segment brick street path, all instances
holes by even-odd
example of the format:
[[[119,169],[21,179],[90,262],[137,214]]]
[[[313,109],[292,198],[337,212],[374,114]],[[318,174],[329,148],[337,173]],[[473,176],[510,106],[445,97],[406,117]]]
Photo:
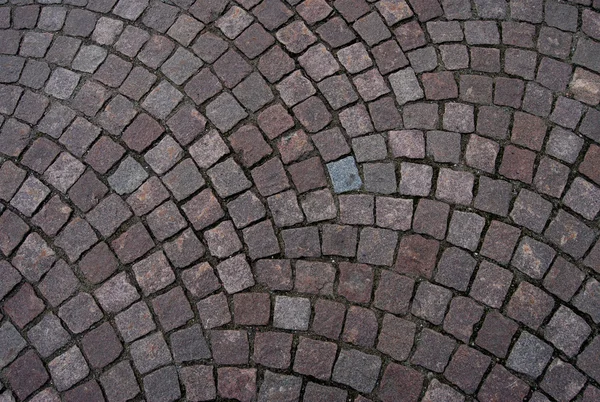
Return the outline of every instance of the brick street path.
[[[600,0],[0,0],[0,401],[207,401],[404,402],[600,401],[600,63]]]

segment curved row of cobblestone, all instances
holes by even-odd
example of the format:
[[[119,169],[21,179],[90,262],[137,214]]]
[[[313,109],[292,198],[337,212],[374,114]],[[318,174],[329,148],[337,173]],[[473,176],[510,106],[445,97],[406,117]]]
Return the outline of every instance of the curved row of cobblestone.
[[[13,0],[0,6],[0,400],[57,401],[383,401],[600,401],[600,248],[598,220],[600,201],[600,1],[596,0],[236,0],[43,0]]]

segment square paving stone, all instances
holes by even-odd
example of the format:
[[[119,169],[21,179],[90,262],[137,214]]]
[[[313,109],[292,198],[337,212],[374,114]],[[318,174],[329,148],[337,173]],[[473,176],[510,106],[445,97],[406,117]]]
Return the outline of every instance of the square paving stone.
[[[218,264],[216,268],[225,289],[230,294],[238,292],[254,285],[255,284],[251,269],[244,254],[239,254]]]
[[[436,401],[459,402],[464,401],[464,396],[456,391],[451,387],[447,385],[442,383],[435,379],[433,379],[430,383],[424,396],[427,400]]]
[[[565,306],[560,306],[548,323],[544,332],[544,338],[552,343],[556,347],[562,351],[568,356],[575,356],[578,352],[586,338],[590,335],[591,329],[584,319]]]
[[[59,317],[63,320],[71,331],[76,334],[84,331],[91,327],[96,322],[102,319],[103,315],[101,311],[91,295],[81,292],[61,306],[58,312]]]
[[[197,307],[202,324],[205,329],[209,329],[219,327],[228,323],[231,321],[231,316],[227,302],[227,298],[224,293],[218,293],[218,294],[208,297],[197,303]]]
[[[105,323],[89,332],[83,337],[82,342],[83,352],[87,358],[92,368],[100,368],[104,367],[116,359],[121,353],[123,348],[112,326],[108,323]]]
[[[183,326],[189,320],[194,317],[189,303],[181,287],[176,287],[168,292],[158,296],[152,300],[152,306],[158,318],[159,322],[164,329],[166,331]]]
[[[437,201],[422,199],[417,206],[414,216],[413,228],[416,232],[430,235],[440,240],[442,240],[445,236],[447,225],[447,221],[449,210],[449,206],[448,204]]]
[[[139,340],[130,345],[130,352],[135,366],[140,373],[144,374],[156,368],[169,363],[172,361],[171,353],[161,333],[155,333]]]
[[[154,246],[154,242],[145,228],[142,223],[137,223],[131,227],[119,237],[111,242],[111,246],[122,263],[127,264],[132,262],[142,256]]]
[[[50,189],[34,176],[30,175],[24,182],[12,199],[10,204],[24,215],[30,217],[37,209],[42,202],[46,199],[50,192]]]
[[[365,228],[361,230],[359,243],[357,253],[357,260],[360,262],[376,265],[382,265],[391,266],[394,262],[393,258],[397,243],[397,234],[391,230],[371,228]]]
[[[376,308],[395,314],[407,314],[415,283],[414,279],[386,270],[381,270],[381,278],[375,292],[373,304]]]
[[[525,237],[521,241],[512,260],[512,265],[516,267],[529,276],[535,279],[541,279],[549,267],[556,253],[550,246],[535,240],[529,237]]]
[[[270,314],[270,299],[268,293],[239,293],[233,296],[234,310],[234,319],[237,324],[244,325],[268,325]]]
[[[327,109],[324,103],[316,96],[312,96],[293,108],[293,112],[296,117],[308,132],[314,133],[326,127],[332,121],[332,116]]]
[[[102,136],[89,150],[84,159],[91,167],[99,173],[104,174],[122,157],[125,152],[125,149],[108,137]]]
[[[102,242],[94,247],[83,257],[79,263],[79,268],[87,280],[93,284],[97,284],[102,282],[110,276],[117,268],[118,263],[116,258],[105,243]]]
[[[42,313],[45,307],[45,303],[35,293],[34,288],[28,283],[26,283],[20,287],[19,290],[4,302],[4,311],[19,328],[23,328],[32,321],[40,314]]]
[[[100,287],[94,293],[102,308],[106,311],[116,313],[126,308],[140,297],[135,287],[128,280],[125,273],[121,272],[106,282]]]
[[[101,388],[96,381],[92,379],[66,392],[63,397],[64,401],[72,402],[80,400],[87,400],[91,401],[102,400],[103,397]]]
[[[457,248],[453,247],[445,249],[437,265],[437,271],[435,277],[436,282],[440,283],[446,286],[454,288],[462,291],[466,291],[470,281],[471,276],[476,266],[476,260],[471,257],[468,253]]]
[[[247,116],[247,114],[232,96],[228,92],[220,95],[206,107],[206,115],[217,128],[222,131],[225,132],[232,128],[240,121]]]
[[[204,186],[206,182],[197,167],[191,159],[186,158],[161,178],[163,182],[171,192],[177,201],[183,200]],[[142,215],[155,206],[169,197],[169,194],[163,185],[155,178],[150,178],[147,182],[140,187],[130,198],[136,195],[141,197],[149,193],[156,193],[155,197],[149,198],[144,197],[144,201],[148,204],[140,207],[140,211],[136,211],[136,215]]]
[[[13,196],[17,191],[25,179],[27,174],[26,171],[18,167],[10,161],[5,161],[0,168],[0,199],[6,201],[10,201]]]
[[[23,350],[27,345],[26,341],[21,336],[16,328],[8,321],[0,327],[0,338],[5,346],[0,353],[0,366],[4,368],[16,358],[21,350]]]
[[[32,351],[28,351],[17,359],[4,371],[9,384],[19,399],[23,400],[43,386],[49,378],[48,373],[39,357]],[[57,389],[65,389],[60,382],[55,379],[53,374],[53,379]],[[78,367],[71,367],[74,372]],[[14,399],[9,395],[7,400]],[[49,366],[52,373],[52,363]],[[85,365],[85,361],[82,363]],[[87,375],[87,365],[86,368]]]
[[[531,377],[536,378],[540,376],[548,363],[552,355],[552,347],[538,338],[527,332],[522,332],[512,349],[507,361],[507,366],[515,371],[526,374]]]
[[[544,320],[550,313],[554,306],[554,302],[550,296],[535,286],[527,282],[521,282],[508,303],[506,311],[508,316],[527,325],[534,330],[537,330]]]
[[[336,207],[334,203],[333,197],[330,191],[326,189],[322,190],[318,190],[307,194],[301,200],[301,205],[308,222],[310,223],[318,221],[333,219],[336,215]]]
[[[529,393],[529,386],[522,380],[513,375],[501,365],[497,364],[487,376],[477,395],[479,399],[502,400],[522,400]]]
[[[405,273],[411,276],[423,276],[427,278],[431,277],[435,266],[436,258],[439,248],[439,242],[435,240],[426,238],[420,235],[407,235],[401,239],[394,270],[401,273]]]
[[[331,264],[326,263],[302,261],[297,261],[295,265],[295,290],[302,293],[309,293],[325,295],[333,295],[333,286],[335,278],[335,270]]]
[[[40,280],[43,275],[50,269],[57,258],[55,253],[42,238],[40,235],[34,232],[28,235],[11,260],[12,265],[27,279],[32,282],[36,282]],[[58,241],[54,243],[60,243]]]
[[[7,261],[0,262],[0,273],[3,277],[3,281],[0,285],[0,295],[2,299],[20,282],[21,278],[19,272],[10,265]]]
[[[52,74],[46,85],[45,90],[46,93],[62,100],[67,99],[71,96],[80,79],[80,75],[65,69],[58,67]]]
[[[180,47],[175,52],[161,67],[161,71],[174,83],[178,85],[182,85],[189,78],[198,71],[203,64],[201,60],[193,55],[192,53]]]
[[[173,366],[168,366],[157,370],[145,376],[143,382],[144,391],[147,396],[147,400],[155,402],[162,401],[175,401],[181,397],[181,392],[178,378],[177,369]]]
[[[492,221],[486,233],[481,250],[481,254],[493,259],[502,264],[507,264],[510,260],[519,237],[521,230],[515,227],[503,223],[499,221]]]
[[[46,275],[45,275],[43,280],[38,284],[38,289],[41,293],[52,306],[57,306],[70,297],[80,285],[79,281],[67,263],[60,259]]]
[[[214,228],[205,232],[204,237],[210,252],[214,256],[220,258],[228,257],[241,249],[242,245],[236,233],[231,221],[225,221]]]
[[[486,316],[482,326],[479,330],[475,342],[475,344],[483,348],[497,356],[502,358],[506,356],[511,342],[511,340],[518,328],[518,325],[513,321],[505,317],[496,311],[491,311]]]
[[[300,396],[302,382],[300,378],[293,376],[279,374],[269,371],[265,371],[264,378],[258,396],[258,400],[297,400]]]
[[[242,228],[264,217],[266,213],[266,211],[262,203],[252,191],[247,191],[232,201],[227,204],[228,211],[237,229]]]
[[[168,201],[157,208],[146,216],[146,221],[155,237],[159,240],[163,240],[172,236],[180,231],[187,226],[187,222],[183,217],[174,203],[170,201]]]
[[[6,210],[0,217],[0,239],[0,249],[5,256],[8,256],[20,243],[29,229],[28,225],[16,214],[9,210]],[[7,280],[7,283],[13,282]],[[8,289],[7,291],[4,293],[8,293]]]
[[[474,327],[480,320],[484,312],[484,308],[471,299],[465,297],[457,296],[451,301],[449,310],[444,320],[443,328],[447,332],[464,342],[468,343],[474,331]]]
[[[451,243],[469,250],[474,251],[477,247],[479,243],[483,228],[485,224],[485,219],[479,215],[473,213],[458,211],[454,211],[449,226],[447,240]]]
[[[512,282],[513,274],[509,271],[487,261],[483,261],[480,265],[470,291],[470,296],[479,301],[486,304],[491,307],[500,308],[502,305]]]
[[[115,316],[115,323],[124,341],[128,343],[133,341],[145,335],[154,330],[156,326],[154,322],[150,311],[145,302],[139,302],[134,304],[126,310]]]
[[[568,128],[573,129],[578,125],[583,113],[583,106],[580,102],[564,97],[559,97],[555,105],[551,116],[550,117],[551,121]]]
[[[182,158],[183,150],[173,138],[169,136],[165,136],[157,145],[145,154],[144,158],[154,171],[159,174],[163,174]]]
[[[399,185],[399,191],[402,195],[425,196],[429,195],[431,189],[433,173],[433,169],[431,166],[406,162],[401,162],[401,177]]]
[[[131,25],[127,25],[123,31],[119,38],[115,44],[115,49],[119,52],[127,56],[131,57],[135,57],[144,44],[147,42],[150,37],[149,33],[137,27]]]
[[[431,330],[426,329],[421,332],[419,341],[416,349],[411,359],[411,364],[419,365],[436,372],[442,372],[448,363],[451,354],[456,344],[455,341],[448,337]]]
[[[267,84],[259,74],[255,72],[246,78],[232,90],[235,96],[242,104],[244,106],[253,112],[257,111],[268,103],[273,100],[274,96],[271,90]]]
[[[210,264],[206,262],[203,262],[195,266],[182,272],[181,277],[185,288],[191,293],[193,297],[202,298],[220,288],[220,285],[213,269]]]
[[[363,104],[357,104],[357,105],[349,107],[340,112],[338,115],[341,124],[349,137],[354,137],[369,133],[374,130],[369,114],[366,108]],[[313,135],[313,141],[315,141],[315,137]],[[336,159],[332,157],[331,160]]]
[[[54,385],[58,391],[63,391],[68,389],[87,376],[89,372],[89,368],[80,350],[77,346],[73,346],[65,352],[52,360],[48,365],[49,370],[51,374]]]
[[[544,200],[541,196],[527,190],[521,190],[515,202],[510,215],[514,222],[527,228],[535,232],[540,233],[544,228],[552,209],[552,204],[548,201]]]
[[[174,333],[170,337],[175,362],[182,362],[206,359],[211,358],[211,353],[207,342],[202,333],[201,327],[198,325],[194,325],[188,328],[180,330]]]
[[[600,322],[600,299],[597,294],[600,289],[600,283],[592,278],[587,281],[584,287],[574,299],[574,304],[577,308],[590,316],[595,323]]]
[[[288,56],[278,45],[274,46],[259,59],[258,66],[259,71],[264,75],[270,83],[274,83],[280,80],[285,75],[293,71],[295,66],[293,59]]]
[[[180,102],[183,98],[183,94],[166,81],[161,81],[145,98],[141,105],[144,109],[154,116],[159,119],[165,119],[170,113]]]
[[[213,376],[213,370],[212,366],[207,366],[195,365],[182,368],[179,373],[180,379],[184,386],[186,391],[186,395],[189,399],[196,400],[211,400],[216,398],[216,389]]]
[[[249,353],[249,345],[247,332],[242,330],[212,330],[210,333],[210,340],[213,357],[218,364],[247,364]]]
[[[334,368],[333,377],[334,381],[347,385],[361,392],[369,393],[374,389],[381,366],[381,360],[379,357],[367,354],[353,349],[341,351]]]
[[[416,329],[416,325],[409,321],[390,314],[385,314],[383,319],[381,331],[378,342],[377,349],[383,353],[390,356],[395,360],[402,361],[407,359],[412,348]]]
[[[278,328],[297,330],[308,330],[311,308],[310,307],[311,304],[309,299],[298,297],[277,296],[275,299],[275,307],[274,312],[273,325]]]
[[[148,92],[156,80],[156,76],[152,74],[142,67],[136,65],[119,88],[119,91],[126,96],[134,100],[139,100],[142,96]]]
[[[421,373],[411,368],[394,363],[389,363],[385,369],[378,388],[377,395],[383,402],[390,402],[395,401],[399,397],[409,401],[418,400],[423,387],[424,377]]]
[[[577,158],[584,142],[583,139],[571,132],[555,126],[551,132],[548,142],[546,145],[546,153],[568,163],[573,163]]]
[[[340,193],[346,192],[359,189],[363,185],[355,162],[354,157],[350,156],[337,161],[328,163],[327,168],[334,187],[334,191],[339,194]]]
[[[400,48],[395,40],[389,40],[376,46],[371,49],[379,70],[383,74],[387,74],[405,66],[408,65],[408,60]],[[355,67],[344,66],[350,73],[354,73],[354,71],[350,71]],[[338,57],[344,65],[343,56],[338,53]]]
[[[149,175],[144,168],[134,159],[130,156],[129,156],[120,163],[118,167],[108,179],[109,184],[117,194],[122,195],[131,193],[140,187]]]
[[[133,103],[128,100],[122,95],[117,95],[109,103],[99,117],[99,121],[103,128],[107,129],[112,134],[116,135],[121,133],[123,129],[127,126],[136,115],[137,111],[133,108]]]
[[[557,257],[548,273],[544,279],[543,286],[552,293],[564,301],[568,302],[579,288],[585,277],[584,273],[577,268],[577,267],[561,257]]]
[[[426,282],[421,282],[418,287],[416,292],[411,311],[415,316],[422,318],[436,325],[441,324],[443,320],[447,306],[453,294],[448,289]]]
[[[301,337],[298,344],[296,352],[293,370],[298,373],[305,375],[309,375],[322,380],[327,380],[330,378],[337,350],[337,346],[333,343],[314,340],[305,337]]]
[[[570,364],[565,362],[559,358],[555,358],[550,365],[540,385],[540,387],[550,395],[558,400],[568,400],[574,398],[583,387],[586,381],[585,376]]]
[[[78,157],[82,157],[93,142],[100,134],[101,130],[99,127],[93,125],[86,119],[78,117],[75,120],[63,134],[59,141],[61,144],[65,145],[68,150]],[[83,100],[79,100],[76,96],[76,102],[83,102]]]
[[[255,262],[254,269],[257,282],[265,286],[271,290],[292,290],[292,272],[290,260],[263,259]]]
[[[140,113],[124,132],[122,136],[123,140],[129,148],[137,152],[141,152],[148,148],[162,133],[164,130],[157,121],[145,113]]]
[[[319,299],[315,304],[315,315],[310,329],[317,334],[332,339],[338,339],[341,333],[344,321],[345,312],[346,310],[343,304],[323,299]]]
[[[271,221],[267,219],[244,229],[243,234],[244,242],[248,248],[248,255],[253,260],[266,257],[271,256],[280,252],[280,247]],[[284,243],[285,241],[285,234],[284,236]]]
[[[240,128],[231,135],[229,137],[229,141],[234,151],[238,154],[243,165],[247,167],[251,167],[273,152],[273,150],[270,145],[266,142],[263,136],[258,129],[253,125],[245,125]],[[259,117],[259,125],[260,123],[260,115]]]
[[[373,271],[371,267],[365,264],[340,263],[339,268],[339,283],[337,289],[337,293],[343,296],[350,301],[356,303],[367,303],[371,300],[371,296],[373,285]]]
[[[114,194],[111,194],[103,200],[91,211],[87,214],[86,218],[103,236],[107,237],[113,234],[132,214],[126,203],[118,196]]]
[[[167,260],[162,252],[158,251],[141,261],[133,265],[132,269],[135,274],[136,280],[142,289],[144,295],[149,295],[164,288],[170,284],[175,280],[175,276]]]
[[[207,171],[208,176],[209,176],[217,192],[222,197],[227,197],[245,190],[251,186],[251,182],[247,179],[239,165],[231,158],[216,165]]]
[[[48,313],[34,326],[28,331],[27,336],[30,341],[43,358],[45,358],[49,356],[66,344],[70,339],[70,335],[62,326],[59,319],[53,313]]]
[[[597,359],[598,348],[600,345],[598,337],[595,337],[583,351],[579,356],[577,360],[577,366],[582,370],[588,375],[597,380],[600,373],[598,372]]]
[[[372,347],[374,344],[378,327],[377,319],[373,310],[356,306],[351,306],[348,310],[346,316],[344,328],[342,335],[342,340],[362,347]]]
[[[568,254],[575,258],[581,258],[591,245],[594,235],[592,230],[575,217],[560,209],[557,216],[550,223],[544,234],[548,240],[559,247]]]

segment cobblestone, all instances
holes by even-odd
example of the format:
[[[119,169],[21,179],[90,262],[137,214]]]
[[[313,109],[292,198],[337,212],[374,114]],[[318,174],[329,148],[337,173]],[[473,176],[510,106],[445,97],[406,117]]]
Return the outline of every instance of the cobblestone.
[[[600,321],[599,285],[592,271],[600,272],[600,249],[595,222],[600,211],[599,58],[598,1],[486,0],[304,0],[177,0],[170,4],[135,0],[31,4],[13,1],[0,7],[0,188],[0,321],[2,398],[25,400],[253,400],[358,401],[571,400],[596,400],[598,342],[592,327]]]

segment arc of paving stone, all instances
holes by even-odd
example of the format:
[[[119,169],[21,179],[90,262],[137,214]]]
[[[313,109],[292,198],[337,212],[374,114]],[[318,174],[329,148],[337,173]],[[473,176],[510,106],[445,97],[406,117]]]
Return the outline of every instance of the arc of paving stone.
[[[359,0],[283,2],[275,0],[153,2],[122,0],[40,5],[17,2],[0,8],[0,311],[0,393],[18,400],[165,400],[384,400],[545,400],[598,399],[598,348],[595,326],[600,319],[598,221],[600,206],[599,171],[600,16],[591,0],[563,2],[532,0],[493,1],[381,0],[370,4]]]

